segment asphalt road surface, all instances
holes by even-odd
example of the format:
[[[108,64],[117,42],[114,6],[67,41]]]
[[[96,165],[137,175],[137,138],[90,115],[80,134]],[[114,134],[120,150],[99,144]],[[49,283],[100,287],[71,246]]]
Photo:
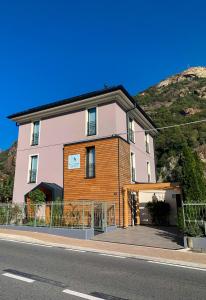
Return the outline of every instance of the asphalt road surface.
[[[71,250],[54,247],[47,247],[22,243],[17,243],[0,240],[0,300],[17,300],[45,299],[54,300],[61,299],[65,300],[69,299],[76,300],[80,299],[97,300],[101,299],[108,300],[123,300],[127,299],[142,300],[156,299],[160,300],[179,299],[206,300],[206,272],[202,270],[167,265],[136,259],[105,255],[98,253]]]

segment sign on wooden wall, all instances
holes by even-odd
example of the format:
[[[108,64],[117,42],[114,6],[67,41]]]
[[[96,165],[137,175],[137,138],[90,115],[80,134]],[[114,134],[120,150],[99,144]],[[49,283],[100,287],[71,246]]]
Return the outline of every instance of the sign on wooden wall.
[[[75,154],[73,155],[69,155],[68,158],[68,169],[76,169],[80,168],[80,154]]]

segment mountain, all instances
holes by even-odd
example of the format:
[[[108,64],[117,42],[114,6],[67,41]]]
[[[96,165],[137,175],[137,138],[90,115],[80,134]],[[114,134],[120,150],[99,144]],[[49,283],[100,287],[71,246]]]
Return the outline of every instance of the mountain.
[[[14,177],[15,168],[16,152],[17,147],[17,143],[15,142],[8,150],[0,152],[0,181],[5,179],[9,177]]]
[[[162,127],[171,125],[191,122],[206,119],[206,67],[192,67],[180,73],[170,77],[147,89],[134,97],[142,107],[150,116],[158,127]],[[159,135],[156,140],[157,171],[159,180],[178,180],[178,161],[184,141],[188,146],[198,153],[202,161],[206,164],[206,122],[201,123],[178,127],[170,129],[161,130]]]

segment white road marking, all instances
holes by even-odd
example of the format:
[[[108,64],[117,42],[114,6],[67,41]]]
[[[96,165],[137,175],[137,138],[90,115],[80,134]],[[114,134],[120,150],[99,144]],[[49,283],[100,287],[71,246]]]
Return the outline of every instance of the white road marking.
[[[17,243],[31,245],[43,247],[51,248],[54,246],[41,244],[29,242],[15,240],[9,239],[0,238],[0,240],[5,241]]]
[[[35,280],[21,276],[10,273],[3,273],[2,275],[7,277],[23,281],[29,283],[33,283]]]
[[[66,248],[65,250],[70,251],[80,252],[85,253],[86,251],[85,250],[75,249],[70,248]]]
[[[198,270],[206,272],[206,268],[202,268],[189,266],[177,264],[168,263],[164,262],[152,261],[148,260],[147,262],[155,264],[168,265],[166,266],[178,267],[187,269]]]
[[[85,299],[90,300],[105,300],[105,299],[97,297],[91,296],[90,295],[81,293],[67,289],[63,290],[63,293],[65,293],[75,296]]]
[[[104,256],[106,256],[118,258],[125,258],[127,257],[115,255],[103,253],[99,253],[99,255]]]

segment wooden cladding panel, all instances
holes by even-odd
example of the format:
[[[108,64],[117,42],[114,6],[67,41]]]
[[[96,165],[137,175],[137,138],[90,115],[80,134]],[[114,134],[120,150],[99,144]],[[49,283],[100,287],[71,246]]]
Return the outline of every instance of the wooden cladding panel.
[[[129,165],[130,153],[129,144],[119,138],[115,137],[116,138],[111,138],[74,144],[65,146],[64,151],[64,200],[67,201],[87,200],[104,201],[115,203],[116,207],[116,223],[122,225],[123,223],[123,205],[122,188],[124,184],[130,184],[130,176]],[[86,148],[95,146],[95,178],[86,178]],[[69,155],[73,155],[76,154],[80,154],[80,169],[68,169],[68,159]]]

